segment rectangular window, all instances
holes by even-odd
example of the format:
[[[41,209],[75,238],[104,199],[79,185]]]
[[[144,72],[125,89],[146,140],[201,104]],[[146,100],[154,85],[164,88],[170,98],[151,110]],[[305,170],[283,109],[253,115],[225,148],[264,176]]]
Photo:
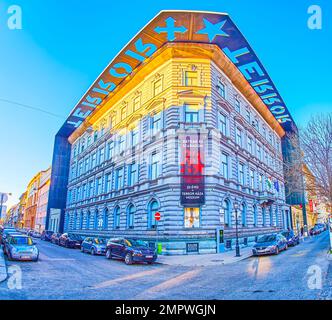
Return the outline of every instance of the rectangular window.
[[[220,130],[222,134],[226,136],[227,134],[227,118],[224,114],[220,113],[219,114],[219,130]]]
[[[198,106],[196,105],[186,105],[185,108],[185,122],[188,123],[198,123],[199,121],[199,113]]]
[[[217,89],[219,94],[222,95],[220,96],[224,98],[226,97],[225,86],[223,82],[220,80],[222,79],[218,79]]]
[[[129,176],[128,183],[129,181],[129,186],[131,186],[135,185],[138,181],[138,166],[134,161],[129,167]]]
[[[125,148],[125,137],[124,135],[120,135],[118,141],[118,147],[119,153],[123,152]]]
[[[84,169],[86,173],[89,169],[89,160],[88,156],[85,160],[85,169]]]
[[[198,73],[195,71],[185,71],[185,86],[197,86],[198,84]]]
[[[104,158],[105,152],[104,148],[103,148],[99,150],[99,162],[98,160],[99,164],[103,163],[105,159]]]
[[[252,155],[253,151],[253,141],[251,137],[249,135],[247,140],[248,144],[248,150]]]
[[[237,128],[236,131],[236,142],[241,148],[242,146],[242,132],[240,128]]]
[[[94,153],[92,155],[91,166],[92,170],[96,165],[96,153]]]
[[[250,170],[250,186],[253,190],[255,187],[254,172],[251,168]]]
[[[151,117],[151,125],[152,135],[154,135],[160,131],[161,129],[161,112],[159,112]]]
[[[228,176],[228,168],[229,158],[227,154],[222,153],[221,160],[221,173],[224,178],[226,179],[230,178]]]
[[[246,119],[249,124],[251,119],[251,114],[249,110],[246,110]]]
[[[156,80],[154,83],[154,96],[156,96],[162,92],[162,79],[158,79],[160,80]]]
[[[235,110],[239,113],[241,113],[241,104],[239,99],[235,99]]]
[[[131,146],[133,147],[137,145],[138,143],[139,133],[138,128],[136,128],[132,130],[131,133]]]
[[[133,103],[133,110],[134,112],[140,108],[141,101],[141,97],[140,96],[136,96],[138,97],[134,98]]]
[[[111,140],[108,144],[108,160],[111,160],[113,158],[114,154],[114,142],[112,141]]]
[[[157,153],[152,153],[151,157],[150,174],[150,179],[153,180],[157,179],[159,175],[159,171],[160,161],[159,154]]]
[[[199,228],[200,226],[200,208],[184,208],[184,224],[185,228]]]
[[[240,163],[239,166],[239,183],[242,185],[246,184],[245,183],[244,168],[244,164]]]
[[[102,193],[102,179],[100,176],[98,179],[97,177],[96,184],[96,193],[94,194],[99,195]]]
[[[121,108],[120,117],[121,121],[122,121],[126,118],[127,114],[127,106]]]
[[[122,167],[117,169],[116,170],[116,174],[115,185],[115,189],[118,190],[122,188],[123,188],[124,182],[124,168]]]
[[[86,199],[87,187],[86,183],[85,185],[84,183],[82,193],[82,198],[83,200]]]
[[[83,172],[83,161],[80,161],[79,163],[78,176],[80,176]]]
[[[89,192],[88,197],[92,197],[94,194],[93,190],[94,186],[94,182],[92,181],[90,181],[89,184]]]
[[[261,173],[259,176],[259,190],[262,191],[263,191],[263,176]]]
[[[257,146],[257,156],[260,161],[262,158],[261,151],[261,147],[258,143]]]
[[[107,173],[109,174],[106,174],[105,185],[105,192],[107,193],[111,191],[112,177],[111,173]]]

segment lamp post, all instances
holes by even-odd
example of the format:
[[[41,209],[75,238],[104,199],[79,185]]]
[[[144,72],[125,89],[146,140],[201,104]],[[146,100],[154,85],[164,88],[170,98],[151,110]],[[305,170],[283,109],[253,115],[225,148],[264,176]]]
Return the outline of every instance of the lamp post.
[[[235,200],[233,205],[234,207],[235,213],[236,233],[236,257],[240,257],[241,256],[240,253],[239,241],[238,232],[238,204],[237,200]]]

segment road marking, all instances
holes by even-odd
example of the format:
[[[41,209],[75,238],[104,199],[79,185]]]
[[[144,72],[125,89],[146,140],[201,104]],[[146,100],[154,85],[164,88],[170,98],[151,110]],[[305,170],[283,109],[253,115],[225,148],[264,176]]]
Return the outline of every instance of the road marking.
[[[169,289],[175,286],[178,286],[187,281],[192,281],[192,279],[201,273],[202,269],[196,269],[181,274],[175,277],[170,279],[163,282],[144,291],[141,295],[142,296],[143,296],[150,293],[152,294]]]
[[[138,273],[130,275],[120,278],[110,280],[102,282],[89,288],[90,289],[98,289],[108,287],[113,285],[118,284],[121,282],[132,280],[137,278],[144,277],[158,273],[162,271],[161,269],[155,269],[153,270],[145,271]]]
[[[43,253],[40,253],[41,262],[42,261],[76,261],[76,259],[72,258],[52,258],[48,256]]]

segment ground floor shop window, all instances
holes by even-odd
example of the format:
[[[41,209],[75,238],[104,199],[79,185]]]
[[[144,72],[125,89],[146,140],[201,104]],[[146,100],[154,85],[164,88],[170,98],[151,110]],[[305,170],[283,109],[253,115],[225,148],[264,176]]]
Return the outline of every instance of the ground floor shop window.
[[[184,208],[184,222],[185,228],[199,228],[200,224],[200,208]]]

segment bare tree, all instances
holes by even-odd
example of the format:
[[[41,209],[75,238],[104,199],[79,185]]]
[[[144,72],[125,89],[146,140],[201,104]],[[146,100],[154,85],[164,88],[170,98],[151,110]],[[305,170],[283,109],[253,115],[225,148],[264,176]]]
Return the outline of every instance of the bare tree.
[[[314,178],[314,183],[306,185],[306,188],[315,188],[315,191],[318,196],[327,200],[330,205],[332,204],[332,113],[312,116],[307,126],[300,131],[301,147],[303,151],[303,160],[309,169],[311,173],[305,173],[311,176],[307,178]]]

